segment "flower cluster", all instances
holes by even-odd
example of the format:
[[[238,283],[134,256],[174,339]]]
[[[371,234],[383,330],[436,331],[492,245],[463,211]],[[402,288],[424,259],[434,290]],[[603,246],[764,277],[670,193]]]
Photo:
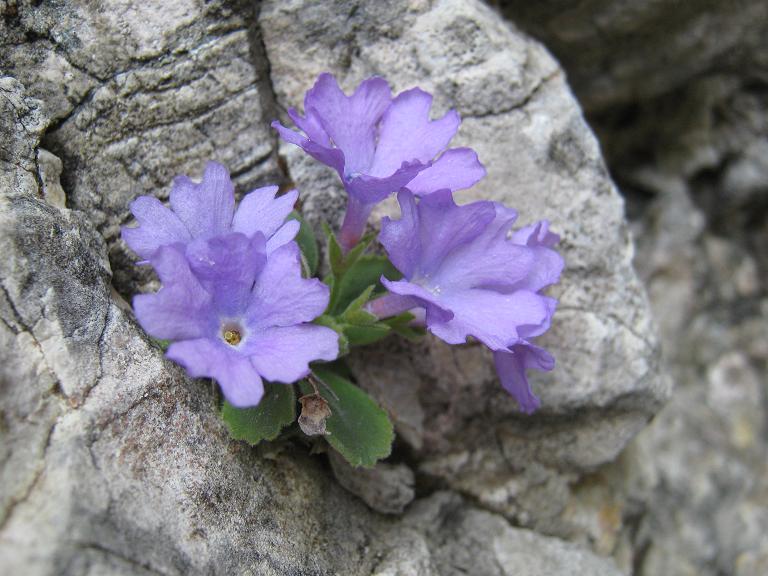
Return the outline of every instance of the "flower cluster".
[[[551,370],[555,362],[549,353],[529,341],[548,329],[557,302],[539,292],[559,280],[564,260],[552,248],[559,238],[550,232],[546,220],[512,233],[516,212],[496,202],[479,202],[457,207],[451,193],[471,186],[486,175],[474,151],[467,148],[445,149],[460,125],[459,116],[452,110],[439,120],[430,120],[431,95],[419,89],[407,90],[393,99],[386,81],[374,77],[361,83],[352,96],[345,96],[332,76],[324,73],[304,98],[304,118],[291,108],[288,113],[304,136],[273,122],[281,137],[337,171],[350,198],[340,233],[341,244],[347,250],[358,241],[373,206],[397,191],[402,217],[396,221],[384,218],[379,240],[404,279],[397,281],[381,280],[389,293],[369,303],[367,309],[381,319],[411,310],[430,332],[450,344],[462,344],[471,336],[493,350],[495,364],[503,386],[516,398],[522,410],[531,413],[540,405],[526,378],[526,369]]]
[[[131,209],[140,226],[122,229],[122,237],[131,248],[155,268],[163,287],[156,294],[138,295],[133,299],[136,317],[147,332],[156,338],[174,341],[167,350],[168,357],[184,366],[191,376],[216,378],[227,400],[236,407],[257,406],[264,392],[262,379],[291,384],[309,374],[309,361],[335,359],[338,353],[338,336],[333,330],[308,323],[325,311],[329,297],[328,287],[318,280],[302,278],[299,248],[293,240],[299,230],[299,221],[286,220],[298,196],[295,190],[275,199],[276,185],[258,189],[245,196],[235,212],[234,190],[226,167],[209,161],[201,183],[195,184],[184,176],[175,179],[170,198],[171,210],[152,197],[140,197],[132,203]]]
[[[540,405],[527,380],[527,370],[552,370],[555,359],[531,340],[548,330],[557,302],[541,292],[559,280],[564,261],[553,247],[558,240],[546,221],[513,230],[517,212],[497,202],[481,201],[457,206],[453,194],[480,181],[486,172],[473,149],[448,147],[461,122],[453,109],[437,120],[430,119],[432,96],[416,87],[393,97],[389,86],[381,77],[366,80],[348,97],[330,74],[322,74],[304,99],[304,115],[291,108],[288,113],[299,131],[272,123],[282,138],[336,171],[349,197],[338,239],[329,231],[324,281],[311,277],[317,267],[317,246],[312,232],[292,211],[299,194],[294,190],[279,196],[275,185],[247,193],[235,210],[234,190],[227,169],[210,161],[199,184],[181,175],[174,181],[168,207],[153,197],[139,197],[130,206],[138,226],[123,228],[122,236],[128,246],[156,271],[162,285],[159,292],[134,296],[134,311],[139,322],[152,337],[171,341],[166,355],[186,368],[190,376],[215,378],[229,404],[221,413],[234,435],[254,442],[276,435],[281,427],[294,421],[296,401],[292,387],[273,388],[272,383],[297,383],[303,391],[301,429],[309,434],[328,433],[328,442],[355,465],[370,465],[390,452],[393,430],[385,412],[350,381],[340,363],[320,367],[319,362],[334,361],[352,346],[370,343],[394,331],[411,336],[425,329],[452,346],[475,339],[491,350],[502,385],[516,399],[522,411],[531,413]],[[397,193],[401,217],[383,219],[378,239],[388,257],[365,253],[370,240],[363,235],[374,205]],[[257,406],[264,409],[243,416],[237,409]],[[265,397],[265,386],[278,391]]]

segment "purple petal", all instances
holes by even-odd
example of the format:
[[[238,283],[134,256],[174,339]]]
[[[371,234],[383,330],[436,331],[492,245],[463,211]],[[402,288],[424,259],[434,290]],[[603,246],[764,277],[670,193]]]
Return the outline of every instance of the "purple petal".
[[[420,223],[421,248],[419,273],[428,277],[437,271],[445,257],[453,250],[477,238],[495,218],[495,209],[493,203],[485,201],[474,202],[460,207],[456,205],[449,190],[441,190],[423,197],[418,204]]]
[[[287,221],[268,239],[266,247],[267,256],[278,248],[294,240],[300,229],[300,223],[296,220],[291,219]]]
[[[343,151],[346,163],[344,171],[346,174],[367,173],[373,159],[376,146],[376,127],[384,112],[391,103],[391,92],[386,80],[376,77],[367,79],[359,85],[352,96],[347,97],[331,74],[325,73],[320,75],[313,88],[305,96],[305,115],[312,118],[312,122],[320,125],[338,148]],[[389,175],[394,169],[383,176]]]
[[[342,179],[344,178],[345,166],[345,156],[342,150],[324,146],[313,141],[305,137],[294,131],[284,127],[278,121],[274,121],[271,125],[286,142],[296,145],[300,147],[311,156],[320,162],[336,170]]]
[[[162,247],[150,258],[164,286],[156,293],[134,296],[133,306],[137,320],[144,329],[155,338],[175,340],[196,338],[208,335],[215,330],[216,321],[211,314],[211,297],[191,272],[188,262],[181,251],[173,247]]]
[[[560,241],[560,236],[549,231],[549,223],[546,219],[536,223],[520,229],[516,231],[511,240],[520,245],[552,247]]]
[[[529,414],[534,412],[540,405],[540,399],[533,394],[526,375],[526,369],[535,369],[548,372],[554,368],[554,359],[546,350],[529,344],[514,345],[510,351],[494,351],[494,360],[497,372],[504,388],[515,397],[522,411]]]
[[[564,266],[564,261],[560,254],[551,248],[559,241],[559,236],[549,231],[547,221],[543,221],[516,231],[511,241],[520,245],[527,246],[534,256],[533,266],[525,278],[514,286],[514,289],[521,289],[537,291],[558,282]]]
[[[427,324],[438,323],[442,324],[450,321],[454,316],[452,312],[443,306],[439,296],[431,292],[416,284],[411,283],[407,281],[391,281],[382,276],[381,281],[384,286],[393,294],[405,297],[411,297],[417,300],[419,306],[426,308],[427,320]]]
[[[175,179],[170,196],[171,207],[189,231],[192,237],[197,238],[201,237],[205,238],[228,232],[232,223],[234,207],[234,189],[227,170],[223,165],[215,162],[208,162],[201,183],[195,183],[185,176],[180,176]]]
[[[149,259],[159,247],[179,242],[185,243],[191,239],[189,232],[179,218],[156,198],[148,196],[142,196],[131,202],[130,209],[140,226],[134,228],[122,227],[122,237],[131,249],[144,259]]]
[[[495,289],[503,292],[506,287],[516,286],[529,276],[535,264],[533,251],[526,247],[516,245],[507,240],[503,229],[495,234],[490,225],[478,238],[458,247],[444,258],[440,267],[430,279],[430,285],[452,291],[473,288]]]
[[[547,311],[544,319],[539,325],[526,325],[518,327],[518,333],[520,337],[526,340],[540,335],[547,331],[550,326],[552,318],[556,310],[558,303],[557,299],[545,296],[540,296]]]
[[[276,130],[281,137],[287,142],[296,146],[303,147],[306,142],[310,139],[298,132],[297,132],[282,125],[279,121],[276,120],[271,123],[271,127]],[[330,146],[324,146],[322,147],[330,148]]]
[[[542,297],[532,292],[520,291],[507,295],[487,290],[472,289],[454,293],[446,293],[439,296],[439,305],[455,314],[450,322],[430,324],[428,319],[428,328],[434,334],[450,344],[460,344],[465,342],[469,336],[473,336],[493,350],[505,349],[510,345],[520,339],[519,328],[523,326],[539,326],[548,321],[548,308]]]
[[[288,383],[294,382],[306,376],[309,372],[309,363],[318,360],[333,361],[338,355],[338,335],[334,330],[321,326],[306,324],[302,325],[270,328],[249,337],[244,353],[249,354],[251,362],[258,372],[267,380]]]
[[[529,248],[533,254],[533,264],[527,276],[521,281],[514,285],[514,289],[522,289],[526,290],[537,291],[558,282],[562,271],[564,267],[564,260],[558,253],[551,249],[541,246]]]
[[[266,238],[270,238],[284,223],[286,219],[291,212],[298,197],[298,190],[292,190],[281,196],[275,198],[278,186],[267,186],[253,191],[246,195],[241,201],[234,215],[232,223],[232,230],[250,237],[257,232],[261,232]]]
[[[240,233],[234,233],[205,240],[200,238],[187,246],[186,254],[190,266],[196,277],[213,298],[213,308],[221,315],[235,316],[242,314],[251,300],[251,291],[256,277],[266,265],[266,243],[262,234],[257,232],[251,239]]]
[[[294,122],[296,126],[306,134],[309,139],[326,148],[332,148],[333,144],[316,114],[312,113],[314,111],[309,107],[310,112],[306,118],[302,117],[294,107],[288,108],[288,115]]]
[[[235,407],[243,408],[258,405],[263,395],[263,385],[261,377],[248,358],[223,344],[214,340],[204,338],[173,343],[167,351],[167,357],[183,366],[191,377],[212,377],[218,382],[227,401]]]
[[[398,194],[398,199],[400,206],[401,216],[397,221],[387,217],[382,218],[381,229],[378,239],[388,254],[391,262],[406,278],[412,278],[417,272],[421,254],[419,213],[414,195],[405,189]]]
[[[373,205],[382,201],[392,194],[403,188],[421,171],[426,168],[429,164],[403,162],[393,173],[384,177],[379,177],[363,175],[345,181],[345,187],[349,195],[355,198],[363,204]]]
[[[389,292],[368,302],[365,306],[365,310],[380,319],[383,319],[398,315],[418,307],[422,307],[424,303],[422,299],[411,296],[402,296],[393,292]]]
[[[379,131],[379,137],[372,165],[367,172],[372,176],[387,177],[400,167],[403,162],[412,162],[416,161],[427,164],[446,148],[458,129],[460,122],[458,114],[452,110],[445,114],[441,119],[430,121],[429,116],[433,96],[415,87],[398,95],[383,115]]]
[[[299,247],[292,242],[275,250],[268,258],[265,266],[258,278],[253,289],[251,304],[244,315],[250,328],[255,331],[274,326],[288,326],[313,320],[324,312],[329,300],[329,287],[317,279],[304,279],[301,275],[301,265]]]
[[[407,188],[419,197],[443,189],[454,191],[469,188],[486,176],[486,170],[479,160],[476,152],[468,148],[448,149],[429,167],[418,174],[412,181],[407,184]]]

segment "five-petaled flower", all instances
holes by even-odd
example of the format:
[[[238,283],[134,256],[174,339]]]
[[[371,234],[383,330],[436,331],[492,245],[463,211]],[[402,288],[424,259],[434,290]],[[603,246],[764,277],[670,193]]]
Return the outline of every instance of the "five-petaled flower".
[[[418,88],[408,90],[393,98],[388,84],[383,78],[375,77],[363,81],[351,96],[346,96],[332,75],[324,72],[304,97],[304,118],[292,107],[287,112],[304,135],[286,128],[276,120],[272,125],[286,141],[299,146],[311,156],[337,171],[348,193],[347,209],[339,237],[342,247],[348,250],[360,239],[373,206],[404,187],[421,196],[439,189],[459,190],[470,187],[485,176],[485,170],[474,151],[468,148],[446,149],[461,123],[459,116],[453,109],[437,120],[429,120],[433,96]]]
[[[220,385],[225,398],[237,408],[258,405],[264,392],[262,379],[276,382],[293,383],[309,374],[309,361],[336,359],[338,352],[338,336],[332,329],[308,323],[325,311],[329,297],[329,288],[319,280],[302,278],[298,246],[293,241],[267,253],[267,241],[260,231],[251,237],[235,232],[208,239],[198,238],[182,248],[178,244],[159,248],[149,258],[163,284],[157,293],[134,296],[133,306],[139,323],[152,336],[173,341],[167,351],[167,356],[185,367],[192,377],[213,377]]]
[[[531,344],[528,340],[548,330],[557,300],[539,294],[540,290],[558,281],[563,265],[562,258],[550,247],[559,239],[549,232],[545,221],[511,234],[511,228],[517,216],[516,212],[496,202],[481,201],[462,206],[456,206],[449,190],[435,192],[418,200],[406,189],[398,194],[402,214],[399,220],[383,219],[379,240],[404,278],[398,281],[381,280],[390,293],[370,303],[369,308],[376,316],[384,317],[415,308],[423,309],[427,329],[449,344],[462,344],[471,336],[493,350],[496,367],[503,385],[518,401],[522,410],[532,412],[539,406],[539,400],[531,391],[525,373],[526,368],[551,370],[555,362],[546,351]]]

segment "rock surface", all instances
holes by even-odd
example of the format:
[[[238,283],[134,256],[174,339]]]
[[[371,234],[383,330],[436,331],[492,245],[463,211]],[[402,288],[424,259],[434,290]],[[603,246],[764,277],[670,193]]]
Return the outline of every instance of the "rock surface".
[[[547,217],[562,239],[567,268],[556,294],[561,299],[556,326],[542,341],[553,350],[559,367],[535,383],[544,408],[533,419],[521,415],[497,383],[488,354],[480,347],[451,348],[435,340],[419,346],[396,341],[353,359],[356,376],[394,415],[398,431],[412,452],[425,479],[458,489],[520,524],[571,537],[582,531],[565,517],[573,495],[570,487],[582,474],[614,459],[627,442],[645,425],[669,392],[658,373],[656,341],[643,291],[631,267],[632,250],[623,221],[623,204],[608,176],[597,145],[555,62],[542,46],[508,28],[487,6],[447,0],[439,2],[307,3],[301,1],[264,3],[260,17],[278,106],[299,105],[319,72],[331,70],[348,90],[364,78],[377,73],[391,80],[397,92],[417,84],[435,95],[436,115],[454,105],[464,118],[456,143],[475,148],[488,169],[488,177],[460,199],[493,198],[519,209],[522,223]],[[311,219],[336,216],[336,203],[329,207],[325,198],[344,198],[329,170],[308,161],[296,147],[282,145],[291,177],[304,192],[306,214]],[[324,191],[319,204],[315,202],[317,190]],[[393,210],[391,203],[377,214]]]
[[[637,514],[635,574],[763,575],[768,572],[768,485],[766,481],[768,398],[768,252],[768,58],[768,4],[755,0],[722,3],[703,0],[679,3],[612,0],[589,0],[562,10],[562,3],[551,1],[533,3],[505,0],[500,3],[506,15],[539,37],[560,58],[606,150],[608,162],[625,195],[638,244],[636,264],[648,288],[661,331],[666,367],[678,387],[673,399],[628,452],[645,455],[645,459],[626,462],[636,472]]]
[[[768,5],[760,0],[692,0],[670,3],[651,0],[584,0],[566,5],[556,0],[529,2],[525,0],[493,0],[510,19],[542,40],[563,64],[581,101],[591,111],[647,100],[675,91],[696,78],[709,74],[765,76],[768,72],[768,54],[765,50],[765,38],[768,31]]]
[[[0,231],[2,291],[0,295],[0,435],[0,557],[11,574],[461,574],[571,574],[619,575],[614,562],[599,558],[627,547],[625,517],[631,511],[620,471],[603,469],[658,409],[669,391],[658,370],[658,351],[645,297],[630,264],[632,250],[623,218],[623,206],[603,164],[598,147],[556,63],[542,47],[499,19],[491,9],[477,2],[265,2],[257,14],[250,3],[185,0],[141,4],[111,0],[98,8],[77,2],[4,4],[0,32],[0,142]],[[355,375],[394,413],[400,439],[397,469],[415,473],[417,498],[401,517],[377,514],[338,484],[322,457],[309,457],[305,446],[287,442],[256,451],[229,439],[215,412],[216,398],[205,382],[189,380],[139,329],[123,299],[147,283],[116,236],[130,200],[141,192],[166,197],[172,175],[182,172],[198,175],[207,157],[225,162],[235,172],[240,193],[269,179],[300,184],[305,214],[314,221],[338,218],[342,197],[331,176],[276,140],[266,127],[277,110],[296,103],[322,70],[333,70],[347,89],[372,72],[386,75],[398,91],[417,84],[435,93],[437,110],[456,107],[465,118],[457,143],[476,147],[488,169],[489,178],[463,198],[489,197],[518,207],[523,222],[546,216],[561,233],[568,271],[556,293],[562,302],[554,331],[544,340],[558,358],[558,370],[535,381],[546,409],[532,417],[521,416],[495,380],[488,356],[477,347],[451,348],[431,340],[416,348],[396,340],[352,359]],[[578,541],[571,544],[518,526]]]

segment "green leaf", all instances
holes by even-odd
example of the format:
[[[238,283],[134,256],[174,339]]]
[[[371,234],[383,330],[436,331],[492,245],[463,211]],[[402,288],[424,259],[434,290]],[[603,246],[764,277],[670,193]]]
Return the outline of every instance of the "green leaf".
[[[377,255],[359,256],[353,264],[347,268],[341,276],[337,275],[334,283],[328,310],[332,314],[336,315],[342,312],[370,286],[376,286],[370,295],[383,291],[380,282],[381,275],[391,279],[398,279],[401,275],[386,257]]]
[[[426,334],[425,328],[411,326],[411,322],[416,318],[410,312],[406,312],[399,315],[382,320],[381,323],[388,325],[394,332],[410,340],[418,340]]]
[[[359,346],[368,345],[380,340],[389,334],[392,330],[388,325],[380,323],[369,325],[360,325],[348,324],[344,325],[344,333],[350,346]]]
[[[385,458],[390,454],[394,435],[393,427],[385,411],[365,392],[327,366],[313,367],[314,374],[328,389],[320,388],[320,393],[330,406],[332,414],[326,421],[326,428],[329,433],[325,438],[352,466],[372,467],[380,459]],[[301,382],[302,391],[306,394],[311,394],[313,390],[307,382]]]
[[[324,233],[327,239],[327,251],[328,261],[332,274],[336,275],[343,265],[343,251],[337,240],[335,235],[327,223],[323,222],[322,225]]]
[[[326,223],[323,223],[323,230],[327,238],[328,244],[328,262],[333,275],[338,276],[343,276],[351,266],[353,266],[372,242],[374,235],[370,234],[363,237],[349,252],[345,254],[334,233]]]
[[[353,324],[368,325],[374,324],[378,320],[376,316],[368,312],[363,308],[368,302],[372,294],[376,287],[375,285],[370,285],[356,298],[349,304],[341,315],[342,319]]]
[[[313,230],[301,216],[294,210],[288,217],[296,220],[300,223],[300,228],[296,240],[299,246],[307,266],[308,277],[312,277],[316,273],[319,262],[319,254],[318,245]]]
[[[296,416],[295,411],[296,399],[293,385],[264,382],[265,391],[261,402],[253,408],[238,409],[225,401],[221,413],[223,419],[232,437],[238,440],[244,440],[253,446],[264,440],[272,440],[276,438],[283,427],[292,423]]]

